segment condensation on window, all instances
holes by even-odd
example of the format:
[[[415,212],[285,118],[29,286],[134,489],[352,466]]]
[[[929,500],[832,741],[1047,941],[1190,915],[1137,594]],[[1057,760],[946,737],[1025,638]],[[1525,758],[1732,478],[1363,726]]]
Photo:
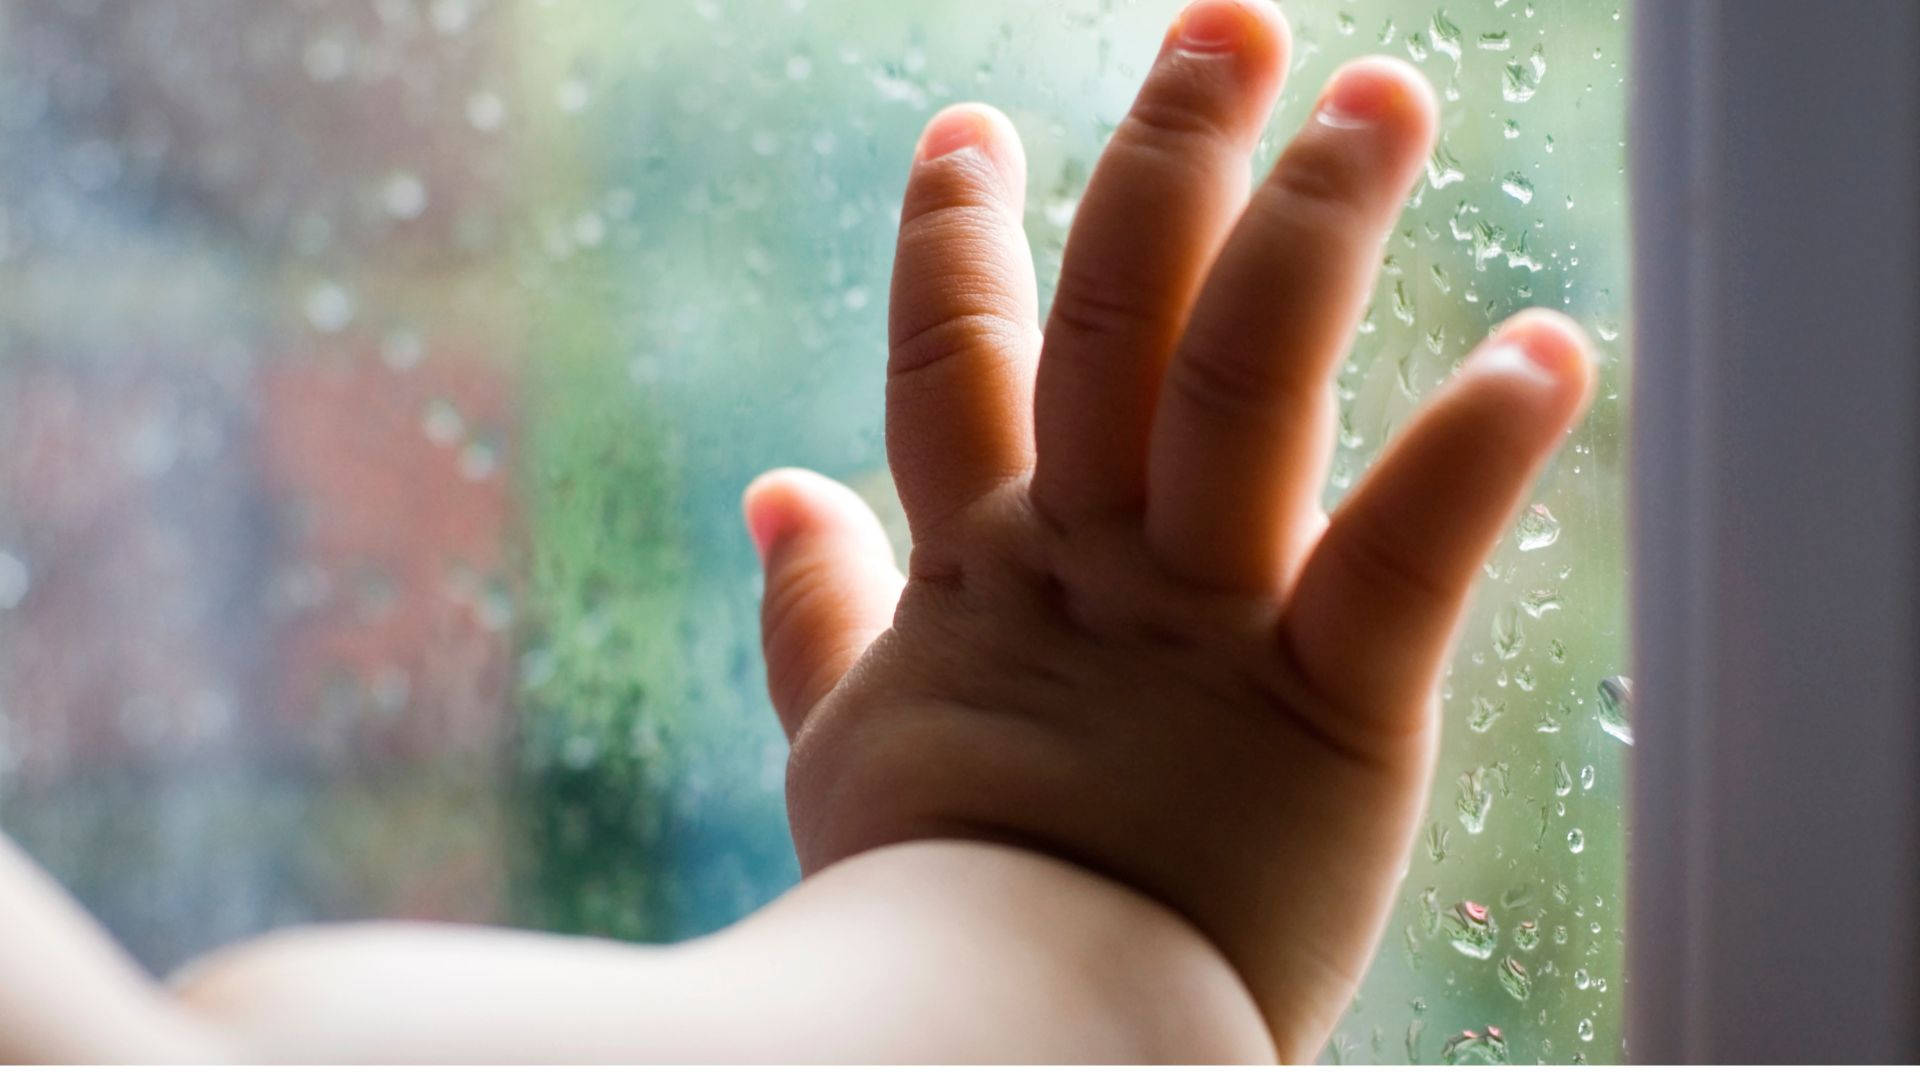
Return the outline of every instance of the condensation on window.
[[[795,879],[780,799],[784,746],[761,693],[753,559],[737,522],[737,491],[762,468],[799,462],[836,475],[891,507],[880,437],[886,284],[905,165],[919,127],[940,104],[973,97],[1001,105],[1020,127],[1032,158],[1029,227],[1046,284],[1097,150],[1122,115],[1176,5],[1168,0],[663,0],[641,4],[469,0],[69,1],[0,10],[0,826],[43,859],[154,968],[270,926],[318,918],[384,915],[501,922],[666,941],[714,928],[766,901]],[[1487,569],[1447,682],[1445,747],[1427,820],[1379,960],[1327,1052],[1336,1061],[1613,1061],[1621,1051],[1622,776],[1632,689],[1622,676],[1623,24],[1616,0],[1296,0],[1293,77],[1266,153],[1300,122],[1318,84],[1341,59],[1381,51],[1418,63],[1443,96],[1442,139],[1384,259],[1379,289],[1340,381],[1334,500],[1493,322],[1528,304],[1565,307],[1589,326],[1605,355],[1600,399]]]
[[[1403,887],[1398,912],[1357,1001],[1327,1049],[1328,1060],[1393,1063],[1610,1062],[1621,1057],[1624,851],[1623,770],[1630,741],[1631,681],[1625,676],[1623,480],[1625,353],[1624,15],[1616,2],[1481,1],[1438,6],[1398,1],[1291,5],[1300,44],[1296,96],[1337,61],[1372,50],[1396,53],[1420,66],[1442,95],[1441,138],[1388,250],[1376,295],[1339,383],[1339,444],[1329,498],[1337,499],[1421,398],[1447,377],[1473,342],[1505,315],[1532,304],[1563,308],[1582,320],[1601,352],[1601,388],[1594,408],[1542,480],[1511,533],[1488,562],[1444,686],[1444,742],[1426,821]]]

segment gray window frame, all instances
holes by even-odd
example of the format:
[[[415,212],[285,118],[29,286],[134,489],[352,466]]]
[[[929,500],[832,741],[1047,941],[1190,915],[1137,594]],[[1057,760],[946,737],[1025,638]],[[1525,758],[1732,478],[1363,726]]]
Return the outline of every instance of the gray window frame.
[[[1635,233],[1635,367],[1631,521],[1636,743],[1631,780],[1627,1055],[1634,1061],[1914,1061],[1920,1049],[1920,739],[1920,243],[1920,3],[1915,0],[1639,0],[1631,12],[1635,47],[1630,155]]]

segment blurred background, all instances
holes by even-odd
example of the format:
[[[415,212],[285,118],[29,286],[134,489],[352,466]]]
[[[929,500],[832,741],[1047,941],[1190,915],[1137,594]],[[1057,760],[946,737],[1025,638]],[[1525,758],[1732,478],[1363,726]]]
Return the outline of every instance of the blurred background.
[[[736,515],[739,488],[765,467],[803,463],[853,483],[898,523],[880,440],[887,278],[904,170],[920,125],[941,104],[972,97],[1000,105],[1028,140],[1035,258],[1049,287],[1079,191],[1174,13],[1174,0],[546,0],[55,0],[0,8],[0,827],[43,861],[156,972],[212,946],[290,922],[378,915],[491,922],[668,942],[726,925],[795,881],[780,797],[785,746],[764,700],[756,637],[757,567]],[[1624,24],[1613,0],[1289,0],[1295,67],[1266,155],[1293,129],[1334,64],[1376,50],[1412,59],[1442,91],[1444,136],[1383,264],[1379,290],[1345,370],[1333,501],[1488,326],[1532,303],[1570,309],[1605,350],[1601,399],[1492,561],[1449,677],[1442,767],[1396,921],[1328,1061],[1615,1061],[1621,1050],[1622,761],[1631,739],[1623,671]]]

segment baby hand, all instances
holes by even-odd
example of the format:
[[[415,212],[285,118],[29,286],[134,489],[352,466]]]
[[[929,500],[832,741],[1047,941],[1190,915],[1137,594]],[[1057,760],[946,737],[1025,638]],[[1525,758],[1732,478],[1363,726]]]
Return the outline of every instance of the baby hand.
[[[764,642],[772,696],[792,743],[788,801],[798,855],[807,873],[883,844],[962,837],[1025,847],[1087,868],[1146,894],[1190,921],[1222,952],[1251,991],[1286,1061],[1312,1056],[1349,1000],[1379,938],[1425,802],[1438,733],[1437,686],[1470,585],[1536,474],[1584,405],[1591,377],[1583,336],[1564,316],[1528,311],[1502,325],[1404,431],[1330,519],[1320,507],[1335,418],[1331,381],[1370,293],[1386,238],[1434,140],[1436,102],[1416,71],[1382,58],[1340,69],[1269,177],[1253,188],[1248,164],[1286,70],[1288,31],[1267,3],[1197,0],[1173,27],[1130,114],[1112,137],[1079,207],[1043,336],[1022,222],[1024,155],[1009,122],[982,106],[957,106],[935,117],[921,141],[905,198],[894,283],[887,403],[888,454],[915,541],[904,580],[873,514],[849,491],[809,472],[776,471],[748,489],[745,512],[766,566]]]

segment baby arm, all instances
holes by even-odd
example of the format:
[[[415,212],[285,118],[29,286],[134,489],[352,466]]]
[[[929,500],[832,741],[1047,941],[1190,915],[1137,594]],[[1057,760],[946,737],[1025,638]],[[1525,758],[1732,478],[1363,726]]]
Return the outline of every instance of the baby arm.
[[[844,860],[729,930],[680,946],[656,947],[483,928],[425,924],[354,924],[283,931],[204,957],[163,986],[147,978],[66,895],[1,839],[0,1063],[89,1062],[441,1063],[1059,1061],[1256,1061],[1270,1053],[1260,1018],[1225,960],[1185,922],[1127,889],[1061,862],[1003,846],[956,842],[906,843]]]

